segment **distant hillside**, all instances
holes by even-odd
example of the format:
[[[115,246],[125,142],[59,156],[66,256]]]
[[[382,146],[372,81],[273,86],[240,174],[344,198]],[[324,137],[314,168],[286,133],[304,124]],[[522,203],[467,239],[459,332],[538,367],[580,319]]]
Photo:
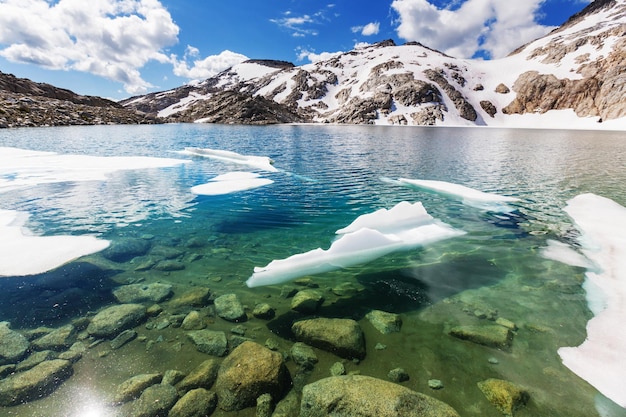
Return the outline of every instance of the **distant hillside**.
[[[98,97],[78,95],[69,90],[60,88],[44,83],[38,83],[22,78],[18,78],[13,75],[0,72],[0,128],[15,127],[39,126],[80,125],[107,124],[125,124],[154,123],[156,118],[122,106],[112,101]]]
[[[485,61],[454,58],[415,42],[397,46],[391,40],[353,50],[316,63],[299,66],[260,60],[246,61],[198,84],[132,98],[122,102],[123,106],[143,111],[170,121],[262,124],[269,123],[302,122],[365,124],[504,126],[597,127],[599,122],[614,121],[610,126],[626,129],[626,0],[596,0],[553,32],[520,48],[504,59]]]

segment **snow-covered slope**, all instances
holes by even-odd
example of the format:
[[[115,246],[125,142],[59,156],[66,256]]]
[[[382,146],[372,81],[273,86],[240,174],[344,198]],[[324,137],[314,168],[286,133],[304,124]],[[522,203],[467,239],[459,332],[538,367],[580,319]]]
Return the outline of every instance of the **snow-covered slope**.
[[[304,122],[421,125],[465,125],[626,129],[626,0],[596,0],[561,27],[544,37],[522,47],[506,58],[492,61],[457,59],[414,42],[398,46],[391,41],[365,46],[323,61],[297,67],[280,61],[247,61],[199,84],[127,100],[124,105],[155,114],[173,121],[195,121],[241,123]]]

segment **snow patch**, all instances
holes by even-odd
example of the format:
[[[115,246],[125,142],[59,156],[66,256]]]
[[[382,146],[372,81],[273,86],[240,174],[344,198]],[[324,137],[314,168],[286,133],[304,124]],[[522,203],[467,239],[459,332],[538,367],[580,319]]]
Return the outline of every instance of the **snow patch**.
[[[183,150],[178,152],[182,154],[204,157],[231,163],[248,166],[266,171],[276,172],[279,170],[273,166],[273,162],[269,157],[261,156],[244,155],[231,151],[206,148],[200,148],[188,147]]]
[[[203,195],[219,195],[228,194],[241,191],[249,190],[273,183],[273,180],[262,178],[257,174],[248,172],[231,172],[225,174],[219,175],[211,179],[208,183],[192,187],[191,190],[194,194]]]
[[[624,387],[626,372],[626,362],[623,357],[626,350],[626,332],[622,331],[626,318],[626,208],[609,199],[592,194],[582,194],[569,201],[565,210],[574,222],[581,234],[580,241],[584,255],[597,266],[586,273],[585,287],[589,306],[595,316],[587,323],[587,338],[579,347],[561,347],[558,352],[566,366],[597,389],[604,395],[622,407],[626,407],[626,391]]]

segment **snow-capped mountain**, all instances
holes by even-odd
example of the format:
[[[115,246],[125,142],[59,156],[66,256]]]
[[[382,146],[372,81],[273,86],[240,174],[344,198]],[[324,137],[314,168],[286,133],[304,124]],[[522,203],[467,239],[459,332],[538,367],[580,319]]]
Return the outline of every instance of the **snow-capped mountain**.
[[[390,125],[463,125],[614,128],[626,130],[626,0],[596,0],[557,29],[542,38],[523,46],[504,59],[486,61],[453,58],[414,41],[398,46],[392,41],[386,41],[342,53],[324,61],[298,66],[280,61],[254,60],[244,62],[198,84],[129,99],[123,102],[125,106],[163,117],[170,121],[233,123],[259,123],[311,122]]]

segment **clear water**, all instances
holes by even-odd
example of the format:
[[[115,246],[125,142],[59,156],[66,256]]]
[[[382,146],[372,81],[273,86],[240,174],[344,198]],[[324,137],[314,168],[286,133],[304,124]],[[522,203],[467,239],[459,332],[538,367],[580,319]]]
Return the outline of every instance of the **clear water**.
[[[269,322],[253,318],[246,323],[247,335],[262,343],[271,336],[285,352],[291,345],[290,324],[301,316],[290,311],[290,300],[281,297],[281,286],[249,289],[243,284],[256,266],[330,244],[336,230],[345,226],[358,216],[403,201],[421,201],[430,214],[468,234],[416,250],[392,254],[365,265],[311,277],[326,297],[318,315],[358,319],[367,337],[367,358],[359,363],[346,363],[348,370],[386,379],[388,370],[403,366],[412,378],[403,384],[449,403],[464,416],[500,416],[478,389],[475,383],[492,377],[508,379],[528,389],[532,400],[515,416],[615,416],[626,414],[563,366],[556,352],[560,346],[576,346],[585,339],[585,325],[590,315],[581,286],[584,270],[541,258],[540,250],[549,238],[573,243],[575,230],[562,210],[569,198],[590,191],[626,206],[626,141],[622,132],[338,126],[265,126],[161,125],[24,129],[0,131],[0,146],[84,155],[189,158],[173,153],[188,147],[212,148],[272,157],[279,173],[260,173],[275,183],[258,189],[221,196],[195,196],[189,189],[225,172],[247,169],[202,157],[173,168],[118,172],[104,182],[48,184],[0,195],[0,209],[27,211],[31,216],[27,225],[34,232],[47,235],[95,233],[111,241],[127,237],[149,239],[153,248],[178,249],[186,269],[168,272],[134,270],[144,259],[114,264],[96,253],[41,276],[0,279],[0,321],[10,321],[14,330],[58,326],[112,303],[111,288],[130,282],[169,282],[177,295],[195,286],[208,286],[216,296],[234,291],[250,309],[258,302],[269,302],[277,311],[277,318]],[[111,353],[104,343],[92,349],[74,366],[75,374],[49,397],[21,406],[0,409],[0,416],[88,415],[89,404],[106,404],[116,385],[132,375],[176,369],[188,372],[203,359],[179,329],[151,330],[138,328],[143,338]],[[506,215],[480,211],[439,195],[393,185],[381,179],[398,177],[441,180],[521,199],[515,212]],[[509,352],[456,340],[446,333],[454,325],[486,323],[479,311],[514,321],[519,329]],[[363,316],[373,308],[402,314],[402,332],[382,336]],[[308,382],[329,375],[328,369],[339,357],[319,351],[320,361]],[[127,409],[103,406],[98,415],[124,415]],[[216,411],[215,415],[254,416],[254,408],[235,413]],[[428,389],[428,379],[442,379],[445,389]],[[233,325],[216,318],[212,328],[228,331]],[[338,296],[337,285],[350,285],[355,291]],[[145,340],[164,340],[147,351]],[[376,351],[377,342],[388,347]]]

